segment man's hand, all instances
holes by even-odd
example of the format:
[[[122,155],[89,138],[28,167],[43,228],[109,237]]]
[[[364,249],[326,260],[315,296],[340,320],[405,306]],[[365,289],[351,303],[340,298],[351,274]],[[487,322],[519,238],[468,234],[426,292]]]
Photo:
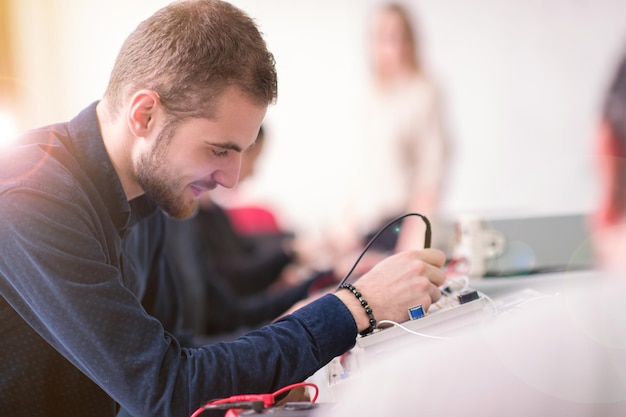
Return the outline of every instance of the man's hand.
[[[444,283],[445,275],[442,267],[445,262],[444,252],[434,249],[404,251],[390,256],[377,264],[353,284],[369,304],[377,321],[384,320],[403,322],[408,319],[408,308],[421,304],[426,312],[432,303],[437,301],[441,295],[438,287]],[[359,300],[348,290],[342,289],[335,292],[336,296],[344,302],[354,316],[359,332],[369,328],[369,318]]]

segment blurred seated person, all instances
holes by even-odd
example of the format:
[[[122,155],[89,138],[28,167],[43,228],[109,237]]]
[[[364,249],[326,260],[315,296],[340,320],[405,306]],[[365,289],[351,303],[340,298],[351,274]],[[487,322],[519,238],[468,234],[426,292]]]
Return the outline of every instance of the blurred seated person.
[[[207,223],[198,228],[198,224],[203,222],[196,217],[185,220],[166,219],[166,237],[164,253],[171,275],[155,275],[148,281],[152,284],[146,294],[153,294],[142,302],[146,310],[175,329],[174,334],[189,334],[189,339],[201,344],[216,340],[227,340],[271,322],[291,308],[297,302],[308,298],[312,299],[324,293],[326,289],[335,288],[337,280],[334,274],[328,271],[315,272],[291,285],[271,290],[267,289],[263,290],[260,285],[254,283],[252,272],[249,276],[257,291],[244,294],[238,292],[231,277],[221,272],[217,267],[219,257],[213,253],[214,248],[206,239]],[[182,316],[182,323],[178,323],[174,317]],[[267,269],[265,279],[272,278]]]
[[[293,235],[277,231],[270,233],[248,235],[240,233],[233,224],[226,209],[215,203],[209,198],[204,198],[194,218],[189,220],[198,239],[205,248],[205,257],[211,259],[217,272],[227,278],[233,290],[240,295],[250,295],[265,291],[272,285],[280,286],[281,277],[286,277],[295,268],[293,264],[297,261],[297,257],[291,246]]]
[[[296,238],[292,232],[282,230],[276,217],[269,208],[258,204],[241,202],[238,186],[234,189],[217,189],[201,197],[198,211],[192,220],[196,234],[206,248],[207,256],[211,258],[215,271],[228,279],[231,287],[236,294],[244,296],[259,293],[266,290],[271,286],[278,287],[289,286],[307,278],[313,271],[305,265],[301,255],[295,248]],[[262,153],[266,139],[265,129],[262,125],[254,146],[247,150],[243,156],[239,179],[240,184],[254,175],[255,168]]]

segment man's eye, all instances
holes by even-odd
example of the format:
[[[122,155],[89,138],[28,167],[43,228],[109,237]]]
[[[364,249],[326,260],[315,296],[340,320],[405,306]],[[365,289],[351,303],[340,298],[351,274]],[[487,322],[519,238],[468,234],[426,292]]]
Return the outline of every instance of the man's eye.
[[[213,154],[218,158],[225,157],[228,155],[228,150],[213,150]]]

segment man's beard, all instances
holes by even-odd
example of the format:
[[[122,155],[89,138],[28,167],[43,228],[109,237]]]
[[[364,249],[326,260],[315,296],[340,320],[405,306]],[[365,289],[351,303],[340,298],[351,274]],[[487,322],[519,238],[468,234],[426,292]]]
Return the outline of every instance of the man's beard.
[[[168,122],[164,127],[156,139],[154,147],[150,152],[142,155],[135,168],[135,173],[137,181],[144,191],[146,196],[159,206],[161,209],[171,217],[177,219],[182,219],[190,217],[197,209],[198,203],[194,200],[186,202],[184,196],[184,187],[181,180],[171,179],[174,176],[168,171],[166,161],[166,156],[169,144],[175,132],[176,124],[172,122]]]

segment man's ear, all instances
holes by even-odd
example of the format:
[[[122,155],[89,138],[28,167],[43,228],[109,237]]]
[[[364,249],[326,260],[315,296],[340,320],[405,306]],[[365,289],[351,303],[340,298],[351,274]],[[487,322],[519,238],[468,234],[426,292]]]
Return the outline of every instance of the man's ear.
[[[160,99],[157,93],[151,90],[139,90],[132,96],[129,109],[128,118],[128,125],[130,130],[135,137],[148,137],[156,122],[155,118],[158,117],[160,104]]]
[[[600,183],[600,193],[597,209],[594,218],[594,227],[598,230],[614,226],[625,217],[623,195],[626,184],[621,183],[625,180],[622,177],[624,171],[623,166],[625,162],[623,152],[619,142],[612,129],[604,120],[599,127],[596,136],[597,161],[596,162],[597,170]]]

